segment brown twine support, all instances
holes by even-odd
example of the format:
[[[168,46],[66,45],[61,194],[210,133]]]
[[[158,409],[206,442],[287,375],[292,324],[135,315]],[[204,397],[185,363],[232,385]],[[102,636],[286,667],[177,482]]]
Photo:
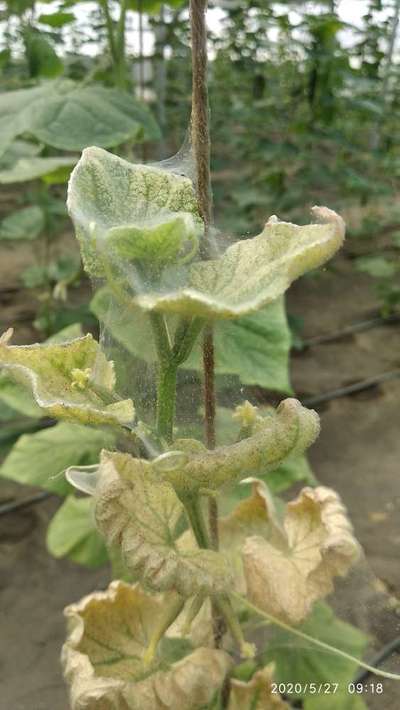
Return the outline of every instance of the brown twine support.
[[[192,95],[191,138],[196,170],[196,188],[199,210],[205,226],[205,232],[201,250],[203,258],[209,257],[209,234],[212,221],[212,199],[210,173],[210,144],[209,111],[207,76],[207,33],[205,16],[208,0],[190,0],[190,14],[192,61]],[[205,433],[206,443],[209,448],[215,448],[215,409],[214,345],[212,325],[208,324],[205,329],[203,343],[204,400],[205,408]],[[214,548],[218,550],[218,506],[216,500],[211,498],[209,502],[209,521],[210,537]],[[213,611],[215,647],[220,647],[224,629],[224,623],[214,607]]]

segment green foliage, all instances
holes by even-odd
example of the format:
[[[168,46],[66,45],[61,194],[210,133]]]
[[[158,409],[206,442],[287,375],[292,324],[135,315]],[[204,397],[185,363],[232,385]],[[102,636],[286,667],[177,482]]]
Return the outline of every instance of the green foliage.
[[[94,142],[101,147],[115,146],[127,140],[153,140],[158,138],[157,127],[148,109],[123,92],[98,86],[80,86],[71,81],[64,80],[36,87],[0,94],[0,139],[5,147],[16,137],[24,133],[28,133],[47,145],[66,151],[79,151]]]
[[[92,568],[98,567],[106,563],[108,559],[108,554],[103,541],[96,528],[94,521],[91,500],[87,498],[79,498],[70,494],[63,503],[53,518],[48,528],[46,541],[49,552],[56,558],[67,557],[77,563]]]
[[[23,32],[26,56],[30,75],[33,78],[44,77],[42,78],[52,79],[62,74],[64,67],[63,63],[49,42],[44,35],[33,29],[28,28]]]
[[[106,432],[98,431],[66,423],[61,423],[48,429],[21,436],[3,463],[0,469],[0,475],[23,484],[40,487],[63,496],[68,494],[72,489],[66,481],[63,474],[66,468],[73,465],[89,465],[97,462],[102,448],[113,446],[113,436]]]
[[[283,298],[277,300],[254,314],[237,319],[216,322],[214,329],[216,352],[215,372],[219,375],[237,375],[242,383],[249,385],[257,384],[266,388],[290,394],[292,392],[288,372],[288,362],[291,339],[287,323]],[[148,317],[138,309],[130,310],[129,314],[110,298],[110,292],[103,288],[95,294],[90,307],[101,322],[106,322],[109,331],[131,354],[148,362],[155,363],[158,358],[151,334],[151,327]],[[198,342],[182,368],[201,373],[202,369],[201,347]],[[177,318],[168,317],[168,327],[172,334],[177,328]],[[126,327],[126,318],[129,318],[130,328]]]
[[[38,17],[38,21],[40,24],[44,24],[54,28],[59,28],[65,26],[65,25],[75,21],[75,16],[72,12],[67,12],[57,11],[59,12],[47,13],[43,13]]]
[[[311,692],[306,695],[305,707],[312,710],[320,707],[335,710],[342,707],[357,710],[364,706],[357,703],[357,699],[348,699],[347,685],[353,678],[357,668],[356,664],[342,657],[321,649],[280,629],[273,629],[263,656],[263,662],[274,661],[276,669],[276,681],[284,683],[316,684],[325,682],[339,684],[338,692],[322,704],[320,694],[313,696]],[[368,644],[369,640],[364,634],[353,626],[340,620],[328,606],[318,602],[309,618],[298,628],[303,632],[334,647],[344,651],[357,658],[361,657]],[[292,699],[302,695],[293,693]]]
[[[12,241],[17,240],[35,240],[40,234],[44,228],[45,224],[45,218],[42,209],[38,206],[32,205],[16,211],[4,218],[0,224],[0,240],[8,240]]]
[[[57,176],[57,182],[64,182],[67,180],[71,170],[77,159],[73,156],[69,157],[35,157],[19,158],[14,164],[7,168],[0,170],[0,184],[22,183],[36,179],[40,177],[46,178],[50,178],[55,175]],[[62,173],[61,180],[59,170],[67,171]]]

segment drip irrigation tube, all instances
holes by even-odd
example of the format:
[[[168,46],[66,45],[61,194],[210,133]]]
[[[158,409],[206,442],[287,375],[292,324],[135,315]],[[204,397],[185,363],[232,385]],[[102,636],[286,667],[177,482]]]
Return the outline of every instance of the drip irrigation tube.
[[[382,326],[389,325],[395,325],[400,324],[400,314],[394,314],[386,317],[381,316],[358,322],[331,333],[324,334],[311,337],[302,341],[300,348],[302,350],[318,345],[333,342],[354,334]]]
[[[0,516],[10,514],[16,511],[24,509],[36,504],[44,501],[55,495],[47,491],[43,491],[34,495],[29,498],[0,505]]]
[[[400,377],[400,369],[374,376],[347,386],[342,387],[317,395],[302,399],[302,405],[309,407],[313,407],[335,399],[360,392],[371,388],[383,383]]]

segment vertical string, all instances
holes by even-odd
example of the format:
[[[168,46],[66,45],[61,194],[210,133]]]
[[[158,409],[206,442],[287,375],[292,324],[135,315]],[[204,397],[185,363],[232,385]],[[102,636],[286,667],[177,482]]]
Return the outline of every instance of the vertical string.
[[[204,238],[200,249],[203,259],[209,258],[209,234],[212,221],[212,199],[210,173],[210,150],[209,108],[207,76],[207,35],[205,15],[207,6],[206,0],[190,0],[190,12],[192,63],[192,97],[191,138],[196,170],[196,187],[199,210],[205,226]],[[212,325],[208,324],[204,330],[203,345],[203,363],[205,422],[205,437],[208,448],[215,448],[215,413],[216,409],[215,392],[215,366],[213,332]],[[209,499],[209,523],[210,539],[214,548],[218,550],[218,505],[214,498]],[[215,646],[219,648],[224,631],[224,624],[217,609],[213,605],[213,625]]]

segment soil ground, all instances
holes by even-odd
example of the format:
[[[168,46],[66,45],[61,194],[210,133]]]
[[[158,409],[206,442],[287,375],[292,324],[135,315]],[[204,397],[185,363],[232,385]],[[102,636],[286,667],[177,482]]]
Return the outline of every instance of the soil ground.
[[[322,433],[309,455],[319,481],[337,489],[347,506],[358,537],[365,551],[365,560],[341,587],[333,600],[345,617],[369,633],[372,640],[369,656],[400,633],[400,478],[399,473],[400,447],[399,426],[400,378],[358,394],[334,400],[321,406]],[[108,570],[87,571],[67,561],[52,559],[45,550],[45,530],[58,502],[50,500],[30,509],[0,518],[0,710],[67,710],[68,704],[59,666],[59,651],[64,638],[63,607],[96,588],[103,588],[108,582]],[[292,361],[292,374],[295,390],[302,399],[400,367],[400,326],[384,326],[294,354]],[[346,255],[335,260],[333,267],[319,276],[304,278],[291,289],[288,300],[289,312],[304,319],[304,337],[331,332],[354,322],[364,320],[376,311],[377,305],[369,277],[354,272]],[[33,337],[31,322],[34,309],[31,294],[19,288],[16,275],[31,255],[0,252],[0,307],[2,327],[17,323],[18,342],[26,342]],[[384,681],[384,696],[365,698],[368,707],[374,710],[399,710],[399,685],[391,681]],[[29,490],[0,479],[0,501],[29,494]],[[394,654],[383,666],[388,670],[400,672],[400,656]]]

